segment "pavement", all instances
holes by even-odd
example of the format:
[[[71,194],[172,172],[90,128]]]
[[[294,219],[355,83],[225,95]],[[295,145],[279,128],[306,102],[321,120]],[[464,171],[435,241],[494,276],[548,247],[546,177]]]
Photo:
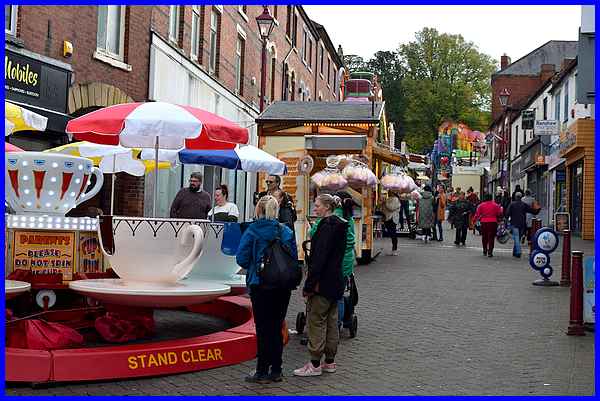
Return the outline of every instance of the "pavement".
[[[245,383],[243,379],[254,368],[255,360],[238,365],[173,376],[119,381],[53,385],[37,389],[24,385],[8,384],[6,395],[594,395],[594,333],[588,332],[583,338],[565,335],[569,322],[569,287],[538,287],[530,284],[541,277],[528,266],[528,258],[516,259],[511,256],[511,243],[497,246],[493,258],[483,257],[480,246],[480,237],[469,234],[466,247],[456,248],[453,243],[453,232],[446,232],[446,241],[425,244],[420,240],[399,239],[399,256],[386,256],[385,252],[369,265],[358,266],[356,272],[359,300],[356,311],[359,320],[357,336],[351,340],[345,332],[341,340],[336,361],[339,367],[336,373],[309,378],[292,377],[292,370],[308,362],[308,354],[298,335],[292,334],[284,353],[284,382],[265,385]],[[294,329],[296,314],[305,308],[300,294],[297,290],[292,296],[287,318],[288,326]],[[572,248],[593,255],[594,242],[574,239]],[[556,272],[552,279],[560,281],[560,248],[552,257]],[[377,243],[390,250],[389,239]]]

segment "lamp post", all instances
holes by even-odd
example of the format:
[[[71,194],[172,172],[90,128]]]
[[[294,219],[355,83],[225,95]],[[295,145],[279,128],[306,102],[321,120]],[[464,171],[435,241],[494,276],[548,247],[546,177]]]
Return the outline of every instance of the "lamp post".
[[[505,113],[508,111],[510,107],[508,103],[512,92],[507,88],[503,88],[499,94],[499,99],[500,103],[503,108]],[[507,141],[510,147],[510,143],[507,138],[506,131],[506,126],[503,121],[502,129],[501,154],[501,160],[504,160],[504,156],[506,152]],[[508,149],[507,172],[508,177],[507,180],[507,184],[510,184],[510,148]],[[503,181],[501,174],[501,185]],[[504,171],[503,169],[500,171]],[[509,187],[509,185],[506,186]]]
[[[264,104],[266,80],[266,56],[267,52],[266,50],[268,38],[272,31],[275,25],[274,19],[271,15],[267,5],[263,5],[263,12],[255,18],[258,26],[262,42],[261,72],[260,107],[260,112],[264,111]]]

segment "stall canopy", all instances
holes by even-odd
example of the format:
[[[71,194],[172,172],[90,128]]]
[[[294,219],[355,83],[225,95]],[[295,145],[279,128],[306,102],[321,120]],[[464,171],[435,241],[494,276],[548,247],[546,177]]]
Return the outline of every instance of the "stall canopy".
[[[375,125],[379,123],[384,109],[384,102],[355,102],[305,102],[279,101],[271,104],[262,114],[257,117],[256,122],[261,123],[286,122],[287,123],[309,123],[312,125],[324,124],[322,125],[331,125],[340,124],[347,127],[352,124],[360,124]]]

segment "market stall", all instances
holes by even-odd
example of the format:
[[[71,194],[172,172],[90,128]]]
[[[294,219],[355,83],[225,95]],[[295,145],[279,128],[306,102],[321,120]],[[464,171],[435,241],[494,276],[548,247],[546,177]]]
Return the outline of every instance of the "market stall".
[[[402,163],[402,156],[381,145],[387,137],[384,102],[292,102],[282,101],[271,104],[256,120],[258,127],[259,147],[287,164],[288,175],[282,178],[282,188],[293,198],[298,217],[295,227],[298,245],[305,239],[312,217],[312,206],[316,195],[320,192],[332,193],[342,191],[351,197],[355,205],[353,212],[355,231],[357,238],[356,247],[357,257],[362,261],[368,262],[378,253],[374,244],[374,210],[377,200],[377,186],[369,185],[365,180],[365,185],[344,185],[340,179],[333,178],[333,184],[327,183],[322,187],[312,179],[318,172],[322,172],[327,168],[335,170],[343,177],[343,170],[348,162],[361,163],[377,176],[381,160],[385,159],[389,162]],[[333,160],[332,156],[339,156],[336,166],[327,164]],[[303,257],[302,250],[298,254]]]

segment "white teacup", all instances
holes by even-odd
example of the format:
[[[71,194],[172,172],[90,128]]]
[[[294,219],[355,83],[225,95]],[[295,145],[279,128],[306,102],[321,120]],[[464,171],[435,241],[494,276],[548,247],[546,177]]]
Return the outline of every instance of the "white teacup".
[[[174,283],[189,274],[202,253],[204,238],[204,232],[199,226],[190,224],[190,220],[154,218],[112,216],[99,216],[100,223],[98,227],[99,238],[101,249],[108,259],[113,269],[125,282]]]
[[[64,215],[77,205],[89,199],[98,193],[103,184],[103,175],[99,169],[94,167],[90,159],[74,156],[41,152],[13,152],[5,154],[6,169],[5,174],[5,198],[17,214],[26,213],[44,215]],[[95,185],[87,192],[91,175],[96,175]]]

